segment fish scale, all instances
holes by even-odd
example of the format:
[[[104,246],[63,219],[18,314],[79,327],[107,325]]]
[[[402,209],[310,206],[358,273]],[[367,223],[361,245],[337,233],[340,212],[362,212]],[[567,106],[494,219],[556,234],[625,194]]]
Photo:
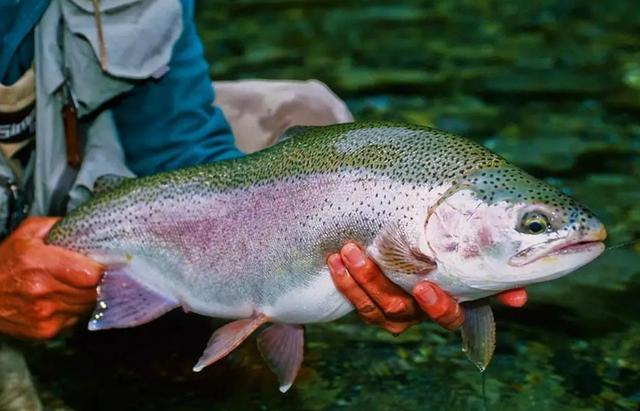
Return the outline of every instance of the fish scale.
[[[137,179],[103,182],[107,189],[60,221],[49,234],[48,242],[86,255],[104,264],[108,269],[99,289],[99,303],[89,328],[96,329],[137,326],[181,305],[186,310],[219,318],[242,319],[215,333],[196,370],[218,359],[264,322],[286,324],[270,332],[261,349],[272,368],[285,380],[281,387],[289,386],[294,362],[282,358],[283,350],[271,347],[288,347],[298,354],[302,336],[295,324],[335,320],[354,308],[335,288],[326,267],[326,257],[348,241],[360,242],[389,278],[409,292],[417,282],[429,278],[460,301],[476,300],[515,285],[519,286],[563,275],[587,259],[565,258],[546,268],[537,260],[527,263],[529,256],[539,254],[542,245],[605,230],[589,211],[558,190],[534,178],[474,142],[426,127],[381,122],[292,129],[273,147],[241,158]],[[476,303],[467,310],[479,310],[465,336],[467,353],[485,366],[492,351],[490,309]],[[541,237],[519,232],[523,210],[536,206],[548,214],[548,230]],[[505,261],[518,257],[524,268],[514,271]],[[487,287],[482,285],[482,274],[487,274]]]

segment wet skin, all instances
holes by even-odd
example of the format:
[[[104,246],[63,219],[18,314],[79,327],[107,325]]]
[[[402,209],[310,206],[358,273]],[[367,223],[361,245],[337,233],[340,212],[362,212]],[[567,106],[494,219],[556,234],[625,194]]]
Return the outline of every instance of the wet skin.
[[[26,220],[19,228],[0,244],[0,332],[20,338],[42,340],[50,339],[74,325],[94,307],[96,296],[95,289],[99,282],[103,267],[86,257],[54,246],[46,245],[43,240],[50,229],[59,219],[49,217],[33,217]],[[356,308],[360,316],[366,323],[378,325],[395,334],[401,333],[411,326],[429,317],[445,328],[452,330],[458,328],[464,320],[462,311],[456,301],[434,284],[427,282],[420,283],[413,289],[413,297],[385,277],[379,268],[356,244],[348,243],[337,253],[330,255],[327,261],[335,285]],[[527,294],[523,288],[500,293],[497,299],[507,306],[520,307],[526,302]]]

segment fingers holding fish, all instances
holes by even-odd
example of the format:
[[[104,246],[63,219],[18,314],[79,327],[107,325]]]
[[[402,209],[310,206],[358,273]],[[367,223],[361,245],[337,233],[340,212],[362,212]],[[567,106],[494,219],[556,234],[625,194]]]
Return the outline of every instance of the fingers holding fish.
[[[420,306],[432,319],[445,328],[452,330],[459,328],[464,323],[464,313],[459,304],[436,285],[426,281],[417,284],[413,291],[414,295]],[[523,306],[526,302],[528,297],[526,290],[523,287],[511,290],[505,291],[496,295],[496,298],[504,305],[515,308]]]
[[[71,287],[88,288],[96,288],[104,268],[86,256],[62,248],[45,244],[44,238],[52,227],[59,219],[44,217],[30,217],[21,224],[5,243],[12,265],[22,271],[27,270],[44,273]]]
[[[452,311],[446,315],[436,320],[435,321],[443,327],[449,330],[455,330],[462,326],[464,320],[464,316],[463,311],[461,307],[458,303],[454,301],[452,306],[454,307]]]
[[[45,298],[39,299],[32,301],[28,304],[17,302],[15,303],[24,305],[23,315],[30,317],[35,321],[47,320],[57,315],[78,317],[87,314],[95,305],[95,296],[92,300],[80,301],[67,295],[58,294]]]
[[[96,288],[78,288],[72,287],[58,280],[53,276],[46,272],[27,271],[23,273],[24,277],[20,281],[16,281],[11,290],[7,290],[7,294],[21,297],[25,303],[29,303],[43,299],[48,299],[62,303],[81,304],[94,304],[96,297]]]
[[[32,322],[29,327],[24,327],[21,319],[12,319],[0,318],[0,327],[6,334],[17,338],[29,340],[48,340],[53,338],[63,331],[76,324],[79,319],[77,316],[57,315],[44,321],[36,322]]]
[[[12,234],[0,244],[0,332],[23,338],[38,339],[52,338],[65,328],[74,323],[95,305],[96,297],[96,286],[100,279],[102,267],[85,257],[67,250],[45,244],[43,237],[58,220],[54,218],[29,218]]]
[[[398,334],[423,319],[422,311],[444,328],[451,330],[457,329],[462,324],[464,317],[461,309],[457,302],[434,284],[426,282],[422,283],[414,289],[415,300],[387,278],[373,261],[367,257],[363,250],[355,244],[349,243],[342,248],[340,255],[335,254],[329,257],[328,263],[337,286],[340,291],[349,299],[366,322],[380,325],[394,334]]]
[[[528,294],[524,288],[518,288],[516,289],[510,290],[502,292],[496,295],[497,300],[503,304],[510,307],[514,308],[518,308],[524,306],[528,299]]]
[[[101,265],[86,257],[79,254],[56,247],[46,245],[49,256],[50,263],[49,267],[59,267],[59,269],[51,270],[50,274],[60,282],[66,285],[74,288],[93,289],[98,285],[104,269]]]
[[[75,318],[62,314],[58,314],[47,320],[36,323],[26,338],[40,340],[48,340],[54,338],[67,328],[66,325]]]
[[[33,261],[28,262],[33,268],[46,270],[47,274],[60,283],[72,288],[93,289],[97,286],[104,270],[101,265],[82,255],[57,247],[41,243],[32,245],[31,255],[34,256]]]
[[[450,330],[458,329],[464,320],[464,315],[458,303],[452,297],[448,295],[439,287],[429,281],[424,281],[417,284],[413,290],[413,295],[416,300],[424,312],[441,326]]]
[[[344,264],[340,254],[332,254],[327,260],[328,266],[337,289],[351,302],[361,317],[366,323],[380,325],[385,322],[384,314],[380,308],[376,306],[372,300],[352,277]]]
[[[419,316],[402,320],[397,320],[386,314],[372,299],[354,279],[343,262],[341,255],[336,253],[330,256],[327,261],[334,282],[339,291],[353,304],[361,318],[368,324],[378,325],[384,328],[392,334],[399,334],[420,321],[421,317]],[[417,312],[414,308],[413,313]]]
[[[45,217],[37,216],[28,218],[13,232],[12,236],[19,238],[35,238],[43,240],[47,235],[51,229],[61,218],[55,217]]]
[[[363,289],[366,294],[383,312],[387,319],[405,322],[414,321],[419,314],[419,310],[414,301],[407,293],[385,276],[373,260],[367,257],[366,253],[357,245],[353,243],[347,243],[342,249],[340,254],[348,272],[358,285]]]
[[[20,296],[1,295],[4,307],[11,307],[11,309],[1,309],[0,314],[0,328],[8,334],[23,338],[34,339],[45,339],[53,337],[63,329],[75,323],[93,307],[94,303],[81,303],[65,302],[61,296],[54,296],[32,299],[27,302]]]
[[[86,290],[75,290],[71,293],[56,293],[51,297],[54,301],[58,301],[65,304],[73,306],[82,307],[88,307],[82,312],[85,312],[89,309],[95,306],[97,297],[96,289],[88,289]]]

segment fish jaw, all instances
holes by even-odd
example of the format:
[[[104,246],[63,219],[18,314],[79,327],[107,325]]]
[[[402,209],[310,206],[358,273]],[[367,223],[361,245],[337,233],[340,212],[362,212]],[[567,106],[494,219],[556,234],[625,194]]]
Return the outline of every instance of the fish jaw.
[[[509,260],[509,264],[515,267],[519,267],[534,263],[539,260],[544,259],[565,258],[580,259],[575,264],[582,267],[581,260],[585,259],[589,262],[598,257],[605,250],[604,241],[607,236],[606,230],[603,225],[585,235],[579,235],[572,238],[563,238],[556,240],[534,245],[526,248],[515,255]]]
[[[537,257],[531,261],[520,265],[514,265],[514,269],[519,269],[520,286],[524,286],[560,278],[590,263],[602,254],[605,249],[604,243],[600,241],[592,241],[594,242],[579,243],[554,250],[552,249],[546,254]],[[550,274],[540,275],[541,272]]]
[[[537,258],[530,263],[518,266],[512,266],[508,264],[497,264],[493,261],[486,259],[467,265],[458,262],[452,265],[447,261],[438,261],[438,269],[432,273],[430,280],[436,283],[446,292],[453,296],[460,302],[480,299],[507,290],[524,287],[533,284],[550,281],[567,275],[595,260],[605,249],[603,242],[592,242],[574,249],[559,250]],[[483,273],[483,275],[469,275],[468,272],[477,273]]]
[[[605,249],[604,241],[608,235],[604,226],[598,219],[590,218],[584,229],[570,233],[567,237],[563,237],[532,245],[523,249],[509,259],[508,266],[519,272],[518,277],[522,286],[552,280],[566,275],[591,262],[601,255]]]

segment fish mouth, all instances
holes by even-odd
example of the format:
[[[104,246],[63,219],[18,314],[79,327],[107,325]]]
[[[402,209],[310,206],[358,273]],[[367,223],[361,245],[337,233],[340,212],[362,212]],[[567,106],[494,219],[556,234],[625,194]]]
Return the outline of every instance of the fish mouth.
[[[593,238],[574,240],[575,241],[564,239],[558,240],[529,247],[519,252],[508,260],[510,265],[519,267],[527,265],[546,257],[563,257],[577,254],[588,255],[593,255],[594,259],[605,250],[604,240],[606,236],[599,233]]]
[[[604,248],[604,244],[603,241],[597,240],[592,240],[590,241],[580,241],[563,245],[556,247],[547,254],[548,256],[561,255],[591,251],[597,248]]]

